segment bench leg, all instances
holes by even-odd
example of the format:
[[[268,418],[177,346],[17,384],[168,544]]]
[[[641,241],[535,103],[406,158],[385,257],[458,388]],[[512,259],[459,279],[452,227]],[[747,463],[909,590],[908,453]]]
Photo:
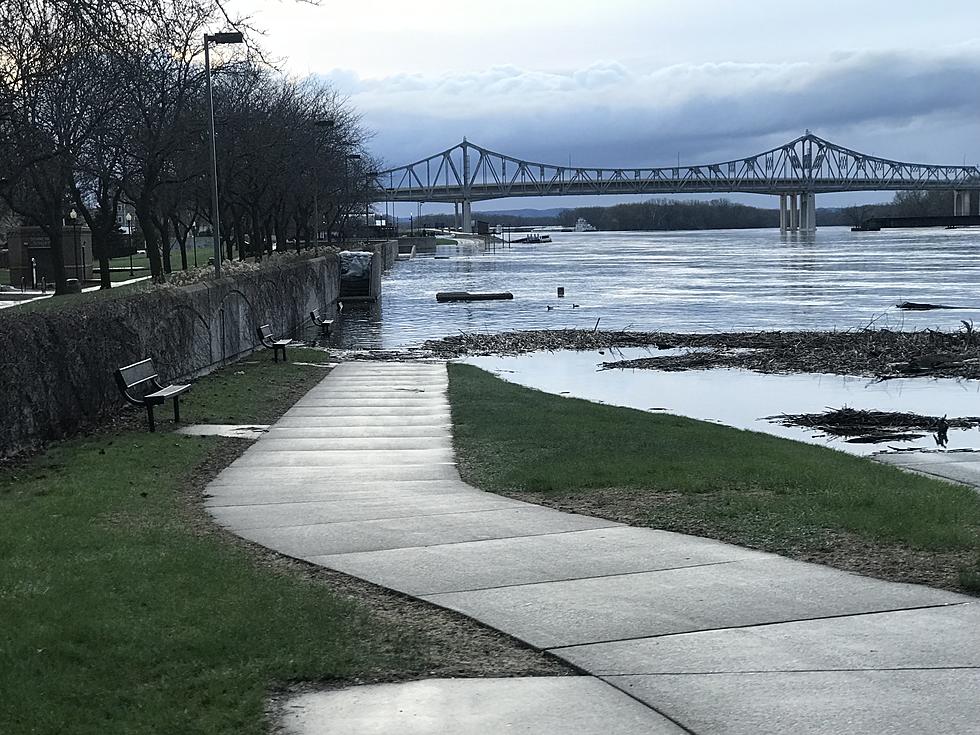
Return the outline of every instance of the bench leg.
[[[281,349],[283,361],[286,362],[286,350],[284,346],[283,347],[276,346],[274,349],[274,360],[278,363],[278,354]]]
[[[155,426],[153,410],[153,404],[147,404],[147,411],[149,427],[150,433],[155,432]]]
[[[173,399],[174,415],[174,423],[180,423],[179,402],[179,397],[175,396]]]

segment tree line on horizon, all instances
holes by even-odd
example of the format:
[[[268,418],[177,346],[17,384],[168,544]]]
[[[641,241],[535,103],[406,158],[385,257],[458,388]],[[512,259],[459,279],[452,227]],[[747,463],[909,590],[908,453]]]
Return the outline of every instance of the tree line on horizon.
[[[648,231],[779,228],[779,209],[757,207],[733,202],[724,198],[705,201],[682,201],[666,199],[652,199],[644,202],[565,209],[553,216],[528,216],[474,212],[474,219],[487,219],[504,226],[550,226],[573,227],[580,217],[601,231]],[[896,193],[891,202],[839,208],[818,208],[818,226],[856,226],[873,217],[933,216],[953,214],[952,191],[903,191]],[[420,221],[420,226],[432,227],[452,220],[452,215],[424,215]]]
[[[210,230],[211,204],[207,93],[204,60],[204,35],[233,28],[244,32],[244,44],[211,46],[222,246],[224,258],[259,256],[294,239],[297,247],[344,226],[347,217],[377,197],[367,175],[378,167],[365,148],[368,136],[356,112],[327,83],[289,78],[267,61],[248,23],[231,17],[228,0],[3,0],[0,4],[0,201],[21,223],[38,227],[50,243],[56,293],[67,292],[63,247],[71,209],[90,230],[104,289],[109,287],[109,256],[120,234],[117,216],[121,204],[132,210],[146,249],[153,278],[161,281],[174,267],[170,249],[176,242],[182,269],[188,268],[186,241],[197,230]]]

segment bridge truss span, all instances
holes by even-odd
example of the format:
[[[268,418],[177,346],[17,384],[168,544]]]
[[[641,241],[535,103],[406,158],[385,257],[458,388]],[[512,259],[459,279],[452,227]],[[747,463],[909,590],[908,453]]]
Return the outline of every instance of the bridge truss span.
[[[859,191],[956,190],[956,208],[971,208],[970,192],[980,192],[980,170],[973,166],[947,166],[895,161],[854,151],[808,133],[782,146],[749,157],[710,164],[648,168],[563,166],[522,160],[466,141],[420,161],[377,173],[376,184],[387,201],[428,202],[451,202],[463,205],[464,229],[469,229],[469,204],[475,201],[516,197],[730,193],[780,194],[786,229],[814,229],[814,196],[819,193]]]

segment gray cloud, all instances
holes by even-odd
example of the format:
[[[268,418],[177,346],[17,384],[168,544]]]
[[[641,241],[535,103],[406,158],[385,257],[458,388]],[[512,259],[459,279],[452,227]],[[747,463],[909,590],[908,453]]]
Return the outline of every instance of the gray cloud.
[[[613,60],[564,71],[529,70],[510,65],[491,66],[480,71],[441,75],[405,74],[378,79],[362,79],[352,72],[339,70],[325,75],[363,114],[366,124],[376,130],[375,149],[390,164],[405,163],[454,144],[464,135],[481,145],[530,159],[559,163],[569,158],[582,165],[650,165],[671,163],[679,152],[684,161],[709,161],[750,154],[797,136],[806,128],[855,148],[892,157],[956,163],[966,154],[972,163],[980,158],[977,91],[980,87],[980,45],[972,44],[935,52],[871,52],[837,53],[818,63],[753,64],[743,63],[683,64],[644,71]]]

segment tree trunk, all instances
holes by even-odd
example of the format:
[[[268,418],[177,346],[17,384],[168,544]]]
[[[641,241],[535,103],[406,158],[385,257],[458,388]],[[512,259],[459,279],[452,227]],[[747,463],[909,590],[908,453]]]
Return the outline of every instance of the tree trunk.
[[[163,281],[163,266],[161,258],[159,244],[156,231],[153,225],[152,206],[148,199],[144,197],[137,200],[134,205],[143,235],[145,247],[150,264],[151,276],[154,281],[159,282]]]
[[[97,252],[100,272],[100,290],[104,290],[111,289],[111,282],[110,261],[109,257],[110,245],[109,236],[100,228],[92,229],[91,236],[92,240],[93,258]]]
[[[171,243],[169,225],[166,218],[163,218],[156,223],[160,233],[161,239],[161,248],[163,263],[163,267],[164,273],[168,274],[172,273],[171,252]]]
[[[67,276],[65,268],[63,245],[63,228],[60,224],[50,228],[48,235],[51,255],[51,261],[53,270],[53,274],[44,274],[45,278],[53,276],[55,284],[55,295],[63,295],[68,293],[67,284]]]
[[[275,234],[275,247],[282,252],[285,252],[287,247],[287,228],[285,223],[282,218],[277,217],[274,222],[273,226]],[[270,244],[269,254],[273,252]]]

